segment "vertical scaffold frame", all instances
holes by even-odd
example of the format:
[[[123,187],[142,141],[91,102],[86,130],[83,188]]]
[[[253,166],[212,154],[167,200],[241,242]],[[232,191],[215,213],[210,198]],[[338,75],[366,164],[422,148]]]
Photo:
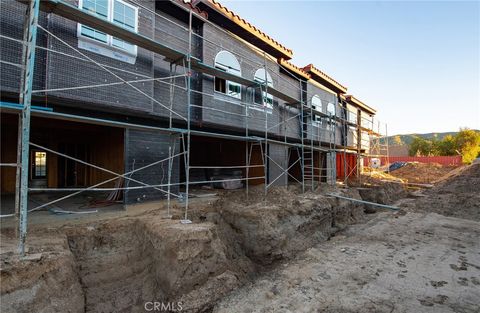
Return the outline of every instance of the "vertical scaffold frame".
[[[298,77],[265,52],[255,48],[262,57],[260,62],[241,55],[245,59],[264,69],[265,77],[263,82],[248,80],[242,77],[226,76],[252,91],[259,88],[263,100],[263,114],[252,114],[262,109],[250,107],[255,101],[254,91],[250,101],[240,103],[245,107],[241,114],[219,109],[201,107],[244,118],[245,135],[238,135],[201,131],[192,127],[192,111],[199,107],[192,100],[195,94],[210,97],[215,96],[192,88],[192,76],[201,74],[210,75],[227,75],[205,64],[194,55],[193,41],[200,38],[206,44],[219,45],[193,31],[194,12],[192,8],[180,7],[188,11],[188,27],[183,28],[189,35],[185,54],[170,49],[159,42],[145,42],[145,37],[116,29],[95,17],[71,6],[60,0],[48,4],[52,6],[59,5],[62,9],[48,14],[59,14],[66,18],[75,19],[74,14],[83,14],[82,22],[105,28],[101,31],[108,32],[134,44],[152,47],[152,52],[160,54],[164,52],[172,54],[169,77],[141,77],[135,80],[127,80],[115,74],[114,70],[129,71],[106,66],[94,60],[38,24],[41,0],[29,0],[27,4],[22,41],[2,35],[2,38],[22,44],[22,64],[15,65],[22,68],[19,97],[21,108],[18,124],[17,163],[0,165],[16,167],[15,214],[1,216],[17,216],[18,222],[20,255],[25,255],[28,213],[44,208],[86,191],[123,191],[139,189],[154,189],[166,195],[167,205],[167,217],[171,218],[170,210],[172,198],[184,201],[184,212],[180,223],[190,224],[189,213],[191,185],[219,182],[224,180],[193,181],[191,175],[191,169],[242,169],[246,175],[238,180],[245,182],[247,198],[251,180],[263,180],[265,202],[269,190],[279,179],[284,178],[288,187],[290,178],[300,184],[303,192],[314,192],[323,180],[330,184],[335,184],[336,170],[335,157],[338,152],[346,153],[346,141],[343,150],[339,149],[336,137],[338,127],[345,128],[345,117],[314,110],[307,89],[307,81]],[[134,169],[120,173],[60,152],[30,141],[30,121],[32,102],[32,95],[56,91],[107,87],[123,85],[134,90],[167,111],[169,116],[168,127],[160,127],[54,113],[64,117],[80,119],[127,129],[144,129],[169,134],[168,157]],[[84,86],[39,90],[33,90],[33,82],[36,48],[55,54],[60,52],[48,47],[36,46],[37,33],[39,29],[76,53],[75,58],[94,64],[114,77],[116,81]],[[29,188],[29,146],[38,148],[109,174],[114,177],[84,188]],[[191,164],[192,135],[233,140],[245,143],[245,163],[229,166],[203,166]],[[274,62],[296,82],[290,85],[299,90],[298,100],[283,94],[268,84],[268,62]],[[131,174],[167,162],[167,183],[152,184],[133,178]],[[165,105],[133,84],[141,82],[149,82],[168,85],[171,91],[169,104]],[[29,191],[67,191],[72,193],[28,210]],[[186,117],[174,111],[174,90],[186,92]],[[185,171],[185,181],[172,183],[173,162],[176,158],[183,159]],[[283,116],[278,123],[270,117],[266,96],[271,92],[286,102],[272,106],[271,111]],[[271,144],[285,146],[286,165],[278,164],[269,153]],[[254,136],[249,123],[257,119],[264,123],[263,136]],[[107,188],[100,186],[119,180],[135,182],[137,186],[118,186]],[[262,164],[252,164],[252,153],[257,146],[260,151]],[[289,170],[299,163],[301,179],[292,175]],[[312,125],[316,115],[320,117],[325,129]],[[283,131],[283,140],[270,135],[277,128]],[[183,121],[185,127],[173,128],[173,118]],[[253,168],[263,168],[263,175],[250,176]],[[269,174],[270,165],[281,169],[276,176]],[[288,129],[299,134],[299,138],[292,140],[287,134]],[[158,13],[133,0],[128,0],[158,16]],[[289,122],[299,119],[300,129],[293,129]],[[172,192],[174,187],[184,186],[186,193]],[[185,87],[176,83],[177,78],[185,78]],[[183,73],[177,74],[177,65],[185,68]],[[212,23],[213,27],[228,34],[227,31]],[[360,146],[356,151],[359,160],[362,152]],[[299,156],[292,162],[291,155]],[[326,159],[321,158],[322,151]],[[285,108],[282,112],[281,105]]]

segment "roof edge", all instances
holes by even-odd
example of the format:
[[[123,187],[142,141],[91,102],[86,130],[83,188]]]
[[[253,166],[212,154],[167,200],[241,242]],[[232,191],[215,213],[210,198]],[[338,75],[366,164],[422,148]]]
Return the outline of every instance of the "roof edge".
[[[339,91],[339,93],[346,93],[347,91],[347,87],[341,84],[331,77],[322,71],[317,68],[312,64],[309,64],[303,68],[304,71],[311,74],[312,79],[320,83],[326,82]]]
[[[363,109],[369,113],[374,114],[376,114],[376,110],[353,96],[354,95],[345,95],[345,100],[349,103],[353,105],[357,106],[362,109]]]
[[[300,76],[308,80],[311,79],[311,75],[303,70],[303,68],[301,68],[286,60],[282,58],[278,58],[280,59],[277,59],[278,64],[279,64],[287,69]]]
[[[223,5],[217,0],[203,0],[202,2],[226,17],[231,21],[259,39],[277,51],[287,59],[291,59],[293,56],[293,51],[290,49],[284,46],[274,39],[260,30],[249,22],[242,18],[237,14]]]

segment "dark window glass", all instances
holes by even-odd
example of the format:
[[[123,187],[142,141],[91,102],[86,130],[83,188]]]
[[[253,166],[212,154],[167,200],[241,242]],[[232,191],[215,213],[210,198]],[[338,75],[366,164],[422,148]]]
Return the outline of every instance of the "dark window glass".
[[[225,80],[221,78],[215,77],[215,91],[223,93],[226,93],[226,82]]]

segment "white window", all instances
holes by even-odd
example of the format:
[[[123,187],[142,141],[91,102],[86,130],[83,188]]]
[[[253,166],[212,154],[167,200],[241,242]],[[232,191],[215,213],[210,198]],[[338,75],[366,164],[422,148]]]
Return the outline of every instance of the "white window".
[[[228,73],[235,74],[233,75],[241,76],[241,70],[240,65],[238,61],[235,56],[231,53],[226,51],[220,51],[215,58],[215,67]],[[217,77],[215,77],[215,91],[241,100],[241,85],[237,83],[233,82]]]
[[[358,118],[357,112],[357,108],[353,107],[354,106],[347,105],[347,118],[350,123],[357,124],[357,116]]]
[[[332,103],[328,103],[327,108],[327,114],[334,116],[335,116],[335,105]]]
[[[363,112],[362,111],[361,118],[361,126],[369,129],[373,129],[373,117],[369,116],[364,116],[367,115]]]
[[[78,24],[79,47],[90,51],[131,63],[135,63],[135,58],[137,54],[137,46],[131,44],[122,40],[84,25]],[[127,3],[121,0],[79,0],[79,7],[83,10],[87,11],[133,32],[138,32],[138,8]]]
[[[321,116],[314,111],[321,112],[322,112],[322,103],[320,98],[318,95],[314,95],[311,100],[311,107],[313,111],[312,120],[312,125],[319,127],[321,123]]]
[[[332,103],[328,103],[327,108],[327,113],[330,117],[325,118],[326,126],[326,128],[330,130],[334,130],[334,126],[336,122],[334,116],[335,118],[335,105]]]
[[[254,93],[254,100],[255,104],[259,105],[266,109],[271,111],[273,108],[273,96],[268,93],[268,88],[271,87],[273,88],[273,81],[269,73],[265,69],[261,68],[256,71],[254,75],[254,81],[258,82],[261,86],[256,86]]]
[[[357,124],[357,113],[355,111],[349,110],[348,111],[348,120],[350,123]]]

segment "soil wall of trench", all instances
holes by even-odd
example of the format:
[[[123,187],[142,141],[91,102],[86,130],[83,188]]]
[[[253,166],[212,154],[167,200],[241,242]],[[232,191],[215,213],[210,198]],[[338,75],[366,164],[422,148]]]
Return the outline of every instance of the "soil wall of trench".
[[[293,257],[297,253],[329,238],[333,233],[347,225],[361,220],[364,213],[364,205],[315,194],[297,195],[277,189],[270,195],[271,199],[265,203],[256,199],[247,200],[241,197],[225,197],[206,207],[191,212],[195,223],[183,225],[177,220],[169,220],[153,215],[117,219],[91,224],[64,228],[47,233],[31,234],[30,245],[43,252],[40,259],[25,261],[2,260],[1,280],[1,312],[145,312],[144,302],[152,301],[170,303],[172,311],[193,312],[208,312],[218,300],[276,262]],[[344,189],[337,192],[350,197],[362,199],[358,191]]]

